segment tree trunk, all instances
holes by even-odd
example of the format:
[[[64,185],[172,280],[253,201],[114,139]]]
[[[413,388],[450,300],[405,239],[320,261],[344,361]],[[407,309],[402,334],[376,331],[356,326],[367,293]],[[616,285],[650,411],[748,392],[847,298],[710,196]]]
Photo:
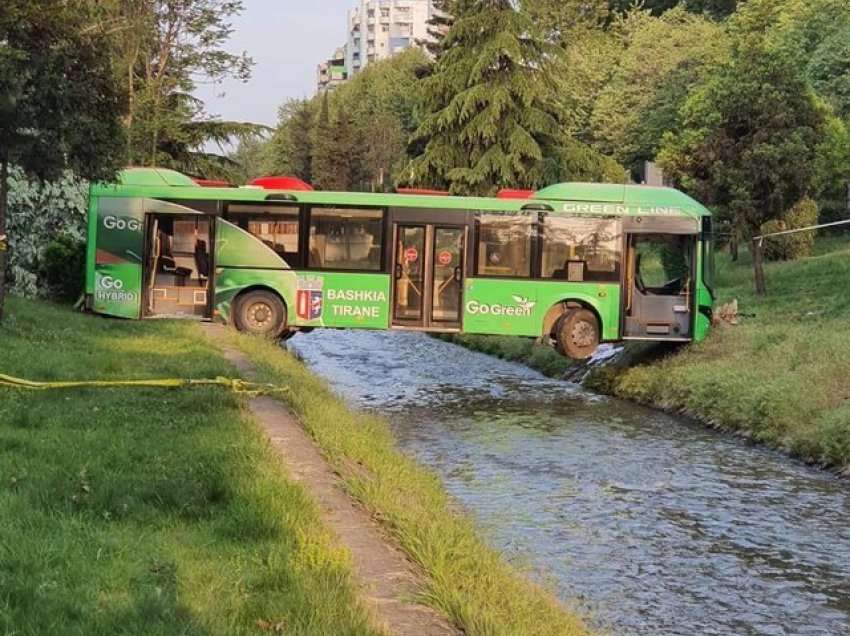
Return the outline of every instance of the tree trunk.
[[[757,296],[763,296],[766,292],[765,278],[763,264],[763,250],[760,239],[753,239],[751,243],[752,257],[755,288],[755,292]]]
[[[729,247],[730,255],[732,262],[737,262],[739,255],[739,246],[737,236],[733,236],[730,240]]]
[[[3,320],[5,303],[6,289],[6,268],[8,249],[8,242],[6,226],[6,217],[8,193],[8,157],[2,156],[0,159],[0,322]]]

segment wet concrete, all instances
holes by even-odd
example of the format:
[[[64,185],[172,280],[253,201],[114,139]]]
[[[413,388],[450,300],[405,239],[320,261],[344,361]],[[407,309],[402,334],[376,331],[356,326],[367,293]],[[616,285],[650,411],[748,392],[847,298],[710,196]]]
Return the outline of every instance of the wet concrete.
[[[576,385],[547,379],[534,371],[419,334],[319,331],[294,338],[288,345],[354,405],[387,414],[403,449],[439,473],[451,494],[477,519],[493,545],[555,588],[564,599],[577,602],[594,625],[617,634],[850,635],[850,491],[846,482],[772,452],[673,417],[617,400],[588,394]]]

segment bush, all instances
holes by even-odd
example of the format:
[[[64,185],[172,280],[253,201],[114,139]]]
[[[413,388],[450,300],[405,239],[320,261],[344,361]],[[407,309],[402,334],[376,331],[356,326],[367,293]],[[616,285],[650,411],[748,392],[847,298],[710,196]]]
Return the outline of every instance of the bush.
[[[46,287],[51,297],[61,300],[74,301],[83,293],[85,274],[86,247],[85,243],[69,235],[61,235],[46,245],[39,274],[42,290]]]
[[[764,241],[764,257],[769,260],[794,260],[810,256],[816,233],[812,231],[769,238]],[[815,225],[818,223],[818,205],[812,198],[803,198],[779,219],[770,221],[762,225],[762,233],[765,234]]]
[[[87,198],[87,184],[74,177],[69,171],[56,181],[44,181],[27,177],[21,170],[13,166],[10,171],[9,207],[7,216],[9,244],[7,271],[10,288],[14,293],[32,298],[39,297],[54,298],[57,292],[45,285],[43,272],[45,259],[44,252],[48,244],[58,236],[66,236],[84,242],[86,235]]]

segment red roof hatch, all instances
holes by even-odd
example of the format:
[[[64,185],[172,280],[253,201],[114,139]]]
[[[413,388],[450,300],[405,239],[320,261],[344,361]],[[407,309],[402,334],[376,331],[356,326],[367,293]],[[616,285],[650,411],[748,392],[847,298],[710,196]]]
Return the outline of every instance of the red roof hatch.
[[[298,177],[288,176],[268,176],[258,178],[251,181],[249,185],[271,190],[308,191],[314,191],[313,187]]]

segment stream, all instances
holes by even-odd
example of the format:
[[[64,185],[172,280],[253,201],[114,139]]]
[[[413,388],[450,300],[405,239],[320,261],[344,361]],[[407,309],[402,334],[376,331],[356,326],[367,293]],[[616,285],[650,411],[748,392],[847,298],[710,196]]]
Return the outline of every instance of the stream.
[[[490,543],[576,608],[598,629],[621,635],[850,635],[850,483],[776,453],[685,420],[618,400],[591,394],[575,384],[549,379],[532,370],[417,333],[321,330],[293,338],[288,346],[352,405],[386,415],[403,451],[439,473],[449,493],[474,517]]]

